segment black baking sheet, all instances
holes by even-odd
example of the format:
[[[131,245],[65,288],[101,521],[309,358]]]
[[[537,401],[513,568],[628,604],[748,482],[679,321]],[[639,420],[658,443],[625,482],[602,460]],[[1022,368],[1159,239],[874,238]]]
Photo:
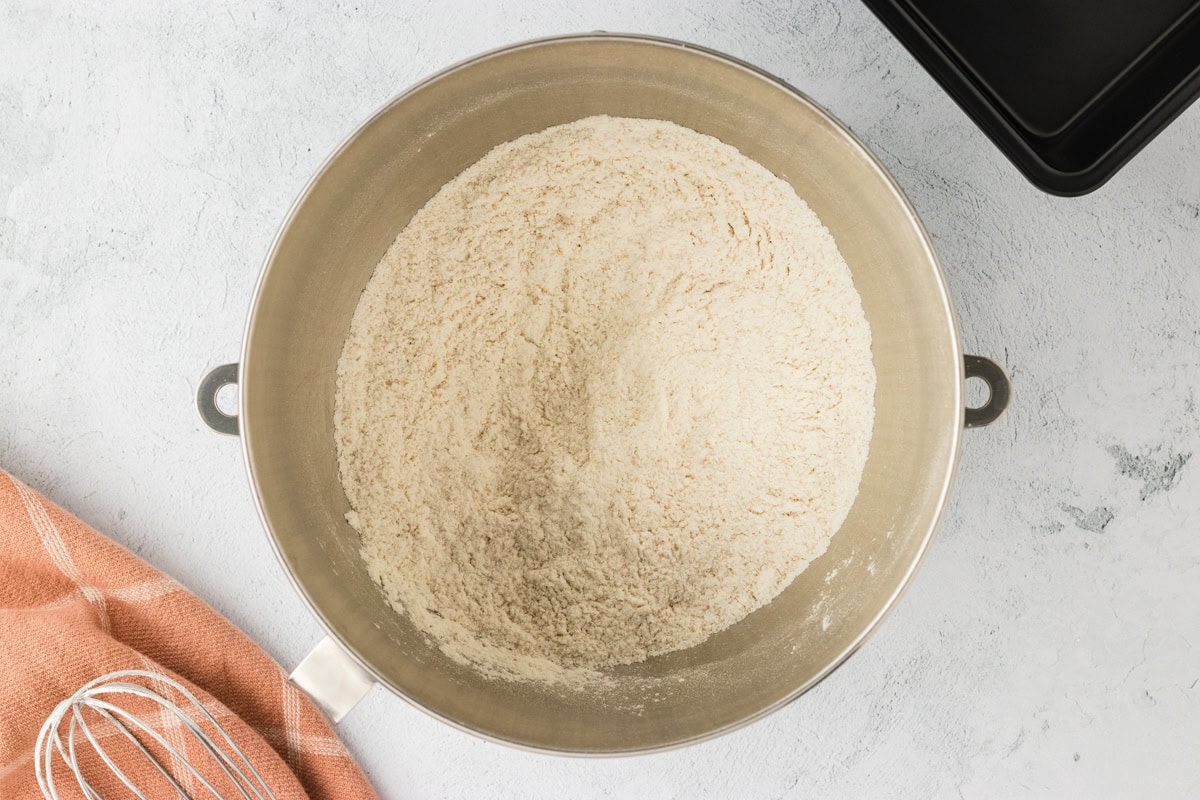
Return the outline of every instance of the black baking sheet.
[[[1200,0],[870,0],[863,0],[1033,183],[1054,194],[1081,195],[1098,187],[1200,94]]]

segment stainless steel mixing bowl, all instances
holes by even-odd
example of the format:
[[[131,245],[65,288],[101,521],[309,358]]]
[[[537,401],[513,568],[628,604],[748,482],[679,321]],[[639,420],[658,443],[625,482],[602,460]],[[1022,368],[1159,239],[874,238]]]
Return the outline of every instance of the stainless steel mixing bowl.
[[[216,369],[200,390],[201,413],[216,428],[236,433],[239,421],[216,410],[214,394],[222,383],[240,383],[240,431],[253,490],[270,539],[298,589],[334,639],[370,677],[450,724],[492,739],[549,751],[590,754],[648,751],[693,742],[736,728],[785,704],[827,676],[870,635],[909,583],[930,541],[950,489],[963,427],[989,423],[1003,411],[1009,388],[1002,372],[986,359],[964,360],[951,301],[930,241],[912,208],[885,169],[846,128],[793,88],[736,60],[682,43],[634,36],[595,34],[536,41],[495,51],[451,68],[397,97],[358,130],[327,162],[294,205],[266,261],[248,320],[241,363]],[[386,604],[360,559],[358,537],[343,518],[349,507],[339,481],[332,427],[336,364],[358,297],[380,257],[409,219],[441,186],[496,145],[549,126],[596,114],[664,119],[714,135],[789,181],[832,231],[851,269],[872,331],[878,383],[874,434],[857,501],[829,550],[772,603],[699,646],[612,671],[613,685],[580,692],[539,684],[492,681],[450,660]],[[982,409],[964,410],[964,378],[972,373],[989,381],[992,397]]]

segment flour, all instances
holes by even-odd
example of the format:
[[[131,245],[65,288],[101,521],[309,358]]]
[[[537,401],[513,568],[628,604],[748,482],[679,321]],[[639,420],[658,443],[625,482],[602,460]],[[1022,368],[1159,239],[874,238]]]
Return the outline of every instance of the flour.
[[[341,475],[368,568],[391,602],[452,656],[496,677],[553,679],[577,670],[627,664],[700,643],[771,600],[825,550],[855,500],[873,425],[874,376],[869,330],[849,271],[830,234],[788,184],[718,140],[666,122],[594,117],[519,138],[495,149],[441,189],[405,228],[379,264],[360,301],[338,367],[335,425]]]

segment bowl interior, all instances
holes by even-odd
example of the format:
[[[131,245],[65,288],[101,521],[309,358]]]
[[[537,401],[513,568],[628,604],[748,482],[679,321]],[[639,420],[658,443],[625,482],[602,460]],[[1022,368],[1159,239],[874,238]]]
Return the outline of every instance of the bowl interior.
[[[758,72],[722,57],[676,43],[596,34],[511,47],[451,69],[399,98],[366,124],[334,157],[299,202],[268,261],[250,320],[242,363],[242,430],[253,483],[274,544],[303,594],[330,630],[388,686],[446,720],[481,734],[521,745],[560,751],[600,753],[663,748],[726,730],[778,706],[815,683],[858,646],[903,589],[932,534],[953,470],[961,424],[961,363],[956,328],[939,272],[919,225],[886,176],[851,136],[808,101]],[[878,380],[875,429],[858,499],[832,547],[771,604],[697,647],[617,670],[613,687],[588,691],[488,680],[446,658],[383,600],[359,557],[357,535],[343,519],[348,506],[339,481],[332,432],[335,367],[356,302],[380,256],[411,217],[442,185],[494,146],[526,133],[594,114],[665,119],[718,137],[791,182],[833,233],[853,273],[871,327]]]

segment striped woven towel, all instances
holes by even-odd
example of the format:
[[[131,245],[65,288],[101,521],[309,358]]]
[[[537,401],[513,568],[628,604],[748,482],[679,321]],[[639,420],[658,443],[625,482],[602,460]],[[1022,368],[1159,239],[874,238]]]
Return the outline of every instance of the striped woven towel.
[[[140,669],[165,674],[181,682],[213,713],[279,800],[374,798],[375,793],[324,717],[265,652],[229,622],[178,583],[0,470],[0,709],[0,798],[38,798],[33,752],[39,728],[57,704],[89,680],[119,669]],[[165,738],[188,756],[189,736],[164,714]],[[94,784],[102,796],[129,796],[101,766]],[[131,777],[152,782],[156,777],[150,764],[131,760]],[[83,796],[63,768],[59,784],[62,797]],[[195,797],[206,794],[186,772],[179,778]],[[205,764],[202,754],[196,753],[193,763]]]

